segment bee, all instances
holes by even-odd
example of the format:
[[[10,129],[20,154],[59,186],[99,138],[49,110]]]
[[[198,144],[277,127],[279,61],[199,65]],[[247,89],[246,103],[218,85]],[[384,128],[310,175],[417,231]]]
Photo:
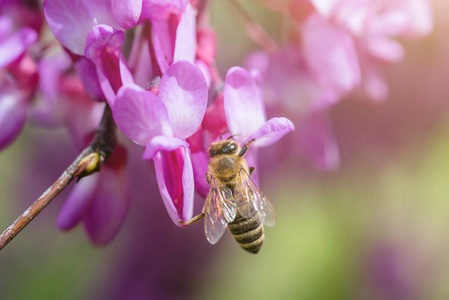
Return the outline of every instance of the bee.
[[[209,149],[210,160],[206,177],[210,187],[201,214],[184,223],[180,220],[180,224],[189,225],[205,218],[204,226],[206,238],[211,244],[215,244],[222,236],[227,227],[241,248],[255,254],[261,249],[264,239],[264,226],[274,226],[276,221],[275,211],[267,198],[259,189],[251,179],[250,174],[254,171],[253,167],[249,168],[243,155],[247,152],[249,146],[254,140],[247,142],[242,148],[231,136],[227,140],[223,140],[212,143]]]

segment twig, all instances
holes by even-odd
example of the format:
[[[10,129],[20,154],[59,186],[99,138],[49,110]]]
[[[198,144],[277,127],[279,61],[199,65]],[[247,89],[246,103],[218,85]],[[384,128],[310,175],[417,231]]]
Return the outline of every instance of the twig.
[[[76,178],[82,178],[100,170],[101,166],[105,163],[113,151],[115,142],[115,124],[112,118],[112,114],[109,106],[105,106],[103,117],[92,141],[63,173],[54,184],[53,184],[20,216],[0,235],[0,251],[27,225],[63,190],[64,190],[71,181]]]
[[[262,48],[265,52],[270,53],[274,52],[275,50],[279,48],[277,44],[273,38],[263,29],[261,25],[252,18],[241,6],[237,1],[233,0],[227,0],[225,1],[229,6],[230,8],[234,10],[243,23],[246,31],[249,37]]]

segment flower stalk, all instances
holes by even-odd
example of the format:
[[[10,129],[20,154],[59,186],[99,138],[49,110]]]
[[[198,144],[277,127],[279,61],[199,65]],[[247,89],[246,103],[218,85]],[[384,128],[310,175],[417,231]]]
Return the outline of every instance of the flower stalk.
[[[115,124],[112,118],[112,112],[108,105],[105,108],[105,109],[99,126],[92,141],[54,183],[19,217],[0,235],[0,251],[23,229],[54,199],[68,186],[73,179],[77,178],[78,180],[84,177],[99,171],[104,163],[108,160],[114,149],[115,139]]]

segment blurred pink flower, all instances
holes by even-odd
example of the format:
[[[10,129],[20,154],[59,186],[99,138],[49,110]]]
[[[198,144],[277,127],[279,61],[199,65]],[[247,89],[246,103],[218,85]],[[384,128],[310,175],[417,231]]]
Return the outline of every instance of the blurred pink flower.
[[[9,145],[20,133],[26,122],[28,108],[37,86],[38,80],[36,62],[27,52],[32,45],[38,40],[38,34],[34,29],[27,27],[18,27],[10,17],[0,15],[0,129],[0,150]]]

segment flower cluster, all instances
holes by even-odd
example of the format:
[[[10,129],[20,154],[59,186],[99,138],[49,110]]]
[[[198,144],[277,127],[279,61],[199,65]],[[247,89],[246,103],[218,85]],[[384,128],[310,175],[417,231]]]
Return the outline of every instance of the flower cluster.
[[[351,92],[358,91],[365,94],[374,101],[382,101],[388,97],[388,85],[381,73],[381,65],[400,61],[404,56],[404,48],[396,38],[418,38],[430,33],[433,27],[430,1],[422,0],[379,1],[375,0],[334,0],[330,1],[312,0],[289,0],[281,3],[277,1],[265,1],[267,7],[284,15],[289,25],[286,39],[281,46],[269,51],[257,51],[249,55],[246,66],[258,74],[262,85],[266,92],[268,103],[286,113],[301,124],[297,133],[300,149],[315,161],[315,165],[322,169],[332,169],[338,166],[339,162],[338,148],[330,125],[329,110]]]
[[[292,38],[283,45],[254,53],[247,60],[247,68],[231,67],[222,81],[216,66],[216,37],[208,19],[207,1],[171,0],[44,0],[42,10],[37,0],[26,3],[11,0],[2,2],[0,9],[0,94],[0,149],[11,143],[20,132],[29,116],[35,124],[47,127],[66,126],[77,149],[82,149],[91,138],[106,105],[111,108],[114,121],[122,132],[136,144],[144,147],[142,160],[153,162],[160,193],[171,219],[179,226],[178,220],[186,221],[192,217],[195,192],[205,197],[209,188],[205,178],[208,164],[208,146],[223,134],[235,135],[238,142],[243,143],[255,139],[246,155],[249,165],[257,166],[257,148],[273,144],[295,128],[291,120],[281,117],[266,119],[265,103],[279,107],[290,117],[301,120],[299,132],[303,150],[318,160],[324,168],[335,166],[338,158],[327,115],[329,108],[360,85],[374,100],[386,97],[386,85],[378,71],[378,60],[393,62],[403,57],[403,48],[393,37],[418,36],[428,33],[432,27],[426,0],[404,0],[391,2],[342,0],[330,1],[308,0],[266,1],[266,6],[284,14],[290,21]],[[69,196],[57,219],[57,226],[65,231],[83,222],[91,241],[104,245],[114,237],[125,218],[130,202],[126,172],[126,148],[116,144],[114,153],[99,173],[81,180]],[[49,40],[43,33],[44,19],[56,40]],[[257,168],[252,178],[257,182]]]

